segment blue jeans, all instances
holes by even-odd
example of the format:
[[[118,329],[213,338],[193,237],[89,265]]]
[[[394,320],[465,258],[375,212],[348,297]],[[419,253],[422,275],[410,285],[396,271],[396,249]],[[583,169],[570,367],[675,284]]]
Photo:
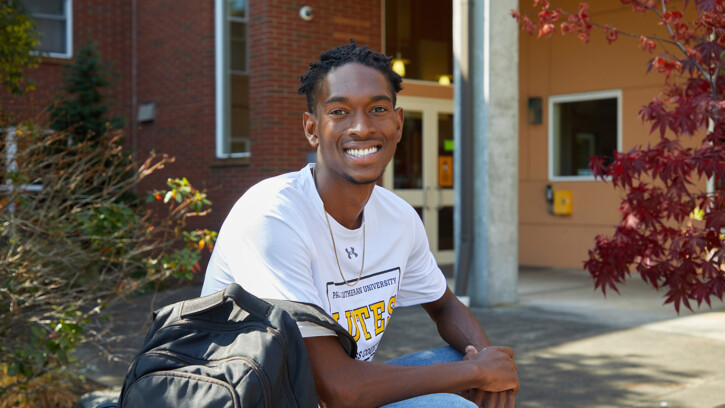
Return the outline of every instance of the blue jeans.
[[[476,404],[456,394],[440,393],[416,397],[386,405],[380,408],[425,408],[434,407],[457,408],[477,408]],[[420,366],[446,362],[456,362],[462,359],[462,354],[450,346],[413,353],[387,361],[386,363],[403,366]]]

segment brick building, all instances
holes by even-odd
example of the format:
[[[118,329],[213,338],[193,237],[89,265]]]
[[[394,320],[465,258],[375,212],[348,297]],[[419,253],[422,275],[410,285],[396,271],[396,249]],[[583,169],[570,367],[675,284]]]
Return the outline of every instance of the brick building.
[[[235,200],[250,186],[265,177],[301,168],[306,162],[310,151],[301,130],[301,113],[307,109],[304,98],[296,94],[300,75],[321,50],[338,45],[352,38],[377,50],[381,49],[381,5],[380,1],[366,2],[317,1],[312,3],[314,18],[308,22],[299,17],[299,1],[264,1],[254,2],[216,0],[212,1],[110,0],[101,2],[92,0],[58,0],[45,2],[25,1],[30,12],[38,19],[41,30],[50,26],[42,39],[41,49],[50,53],[37,69],[28,72],[28,77],[37,82],[37,90],[24,98],[6,101],[13,109],[31,111],[48,105],[62,81],[61,73],[76,49],[87,39],[97,42],[102,59],[110,64],[116,80],[107,91],[113,103],[112,114],[128,118],[127,141],[140,158],[151,150],[175,155],[177,161],[146,183],[149,189],[161,184],[168,176],[186,176],[194,185],[208,189],[215,213],[205,220],[217,229]],[[50,37],[67,36],[67,43]],[[146,117],[139,121],[139,109]]]
[[[289,0],[272,1],[218,0],[209,1],[111,0],[101,2],[90,0],[56,0],[43,2],[24,0],[27,9],[36,18],[43,33],[40,49],[46,53],[39,68],[28,72],[28,77],[37,82],[37,90],[21,99],[4,101],[14,109],[30,112],[48,105],[61,83],[63,65],[70,62],[76,49],[88,39],[97,42],[102,59],[110,64],[116,80],[107,91],[113,103],[112,114],[128,118],[127,142],[140,159],[151,150],[176,156],[176,162],[146,181],[148,189],[162,185],[166,177],[186,176],[195,186],[206,188],[213,203],[213,214],[203,220],[208,227],[218,229],[225,215],[239,196],[249,187],[263,178],[300,168],[313,157],[301,129],[301,117],[306,108],[305,98],[297,94],[299,77],[323,50],[348,42],[351,38],[377,51],[384,51],[385,15],[394,16],[388,52],[412,51],[418,55],[405,55],[409,70],[403,95],[421,96],[445,101],[448,114],[452,114],[453,87],[434,82],[442,76],[448,78],[452,76],[451,23],[451,4],[444,5],[441,25],[435,29],[416,23],[439,17],[440,10],[426,6],[436,2],[380,1],[367,2],[318,0],[303,3]],[[447,260],[452,260],[452,210],[448,209]],[[413,187],[422,188],[420,163],[413,163],[416,173]],[[421,154],[419,139],[405,152]],[[312,16],[304,18],[299,14],[306,5]],[[408,62],[425,58],[430,63],[419,65]],[[415,36],[424,39],[413,45]],[[406,26],[404,33],[397,24]]]
[[[542,41],[517,34],[518,30],[509,12],[513,7],[531,11],[530,1],[474,0],[463,2],[424,0],[311,0],[307,1],[281,0],[22,0],[36,18],[44,34],[40,49],[48,53],[40,67],[27,73],[38,85],[36,91],[21,99],[2,101],[14,109],[31,111],[48,104],[61,81],[62,64],[71,60],[74,50],[88,38],[98,42],[102,60],[110,62],[117,79],[108,91],[114,103],[113,114],[128,117],[127,140],[140,159],[152,149],[175,156],[177,161],[145,184],[148,190],[162,185],[166,177],[187,177],[195,186],[207,188],[215,212],[204,220],[204,226],[218,230],[226,213],[245,190],[263,178],[300,168],[313,156],[300,128],[306,100],[297,94],[299,77],[323,50],[354,40],[396,58],[396,65],[407,70],[398,103],[406,112],[403,139],[382,183],[412,204],[422,216],[432,249],[440,264],[452,264],[462,246],[454,232],[454,204],[470,205],[490,221],[472,249],[488,266],[473,262],[473,269],[501,270],[494,258],[506,259],[506,288],[514,287],[517,264],[579,268],[596,234],[608,234],[617,220],[618,192],[588,174],[581,158],[648,143],[649,135],[636,118],[636,110],[661,87],[661,78],[643,73],[648,56],[638,51],[635,40],[622,39],[613,47],[597,36],[587,48],[571,37]],[[590,0],[592,19],[619,20],[631,33],[658,27],[652,16],[640,18],[619,2]],[[573,207],[568,215],[552,214],[546,193],[548,188],[568,193]],[[472,170],[454,172],[454,149],[457,155],[474,154]],[[461,182],[486,187],[468,198],[459,195]],[[461,117],[473,117],[481,127],[461,132]],[[469,112],[457,110],[465,93],[472,94]],[[588,119],[588,110],[606,111],[606,115]],[[458,143],[474,140],[470,153]],[[564,0],[561,6],[575,9],[577,2]],[[617,123],[606,129],[595,124],[604,122]]]

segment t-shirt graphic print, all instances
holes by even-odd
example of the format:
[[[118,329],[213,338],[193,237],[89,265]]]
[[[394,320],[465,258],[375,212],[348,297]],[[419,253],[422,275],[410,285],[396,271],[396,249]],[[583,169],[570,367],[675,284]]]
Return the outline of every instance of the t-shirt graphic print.
[[[352,335],[357,343],[358,349],[356,360],[371,360],[377,348],[383,333],[394,310],[396,298],[399,289],[401,274],[400,267],[364,276],[354,285],[355,280],[346,282],[328,282],[326,294],[329,309],[333,318]]]

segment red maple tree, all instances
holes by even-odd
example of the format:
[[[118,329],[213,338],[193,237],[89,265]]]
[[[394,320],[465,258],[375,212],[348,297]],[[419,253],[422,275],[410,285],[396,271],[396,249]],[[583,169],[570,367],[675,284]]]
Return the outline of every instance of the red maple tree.
[[[723,60],[725,53],[725,0],[685,0],[678,3],[680,10],[669,0],[620,0],[638,13],[654,13],[670,35],[662,37],[630,33],[591,20],[588,3],[580,3],[577,11],[566,11],[545,0],[533,0],[533,7],[539,14],[533,18],[513,9],[512,14],[527,34],[548,38],[558,32],[562,35],[575,35],[587,44],[594,30],[601,30],[610,44],[622,35],[640,38],[639,47],[646,53],[660,52],[649,61],[647,72],[656,71],[664,75],[664,88],[650,103],[640,108],[639,115],[657,138],[656,144],[635,147],[627,152],[615,152],[613,158],[591,157],[589,166],[596,177],[612,182],[614,187],[622,190],[621,220],[612,237],[599,236],[584,265],[594,279],[595,287],[605,292],[609,288],[615,291],[633,273],[639,273],[642,279],[656,289],[666,289],[665,303],[672,303],[679,313],[681,304],[692,310],[692,303],[711,305],[712,298],[722,299],[725,291],[725,146],[725,84]],[[683,146],[684,137],[697,139],[699,146],[694,148]],[[696,10],[695,17],[686,21],[685,12],[693,3]]]

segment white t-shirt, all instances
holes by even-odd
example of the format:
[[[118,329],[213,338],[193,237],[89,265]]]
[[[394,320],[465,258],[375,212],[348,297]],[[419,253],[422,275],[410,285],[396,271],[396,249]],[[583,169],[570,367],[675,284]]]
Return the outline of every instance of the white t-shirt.
[[[322,201],[316,189],[311,173],[312,164],[299,171],[267,179],[250,188],[232,208],[221,229],[206,272],[202,296],[224,289],[230,283],[235,282],[259,298],[285,299],[316,304],[325,310],[353,335],[358,345],[358,360],[372,359],[395,306],[406,306],[435,301],[443,295],[446,289],[445,279],[430,251],[423,225],[415,210],[406,202],[388,190],[376,185],[363,213],[363,221],[360,228],[353,230],[346,229],[330,216],[328,226]],[[319,326],[301,325],[300,329],[304,337],[332,334]],[[333,249],[331,232],[337,248],[337,260]],[[364,260],[364,266],[360,281],[356,283]],[[348,283],[342,281],[340,269]]]

